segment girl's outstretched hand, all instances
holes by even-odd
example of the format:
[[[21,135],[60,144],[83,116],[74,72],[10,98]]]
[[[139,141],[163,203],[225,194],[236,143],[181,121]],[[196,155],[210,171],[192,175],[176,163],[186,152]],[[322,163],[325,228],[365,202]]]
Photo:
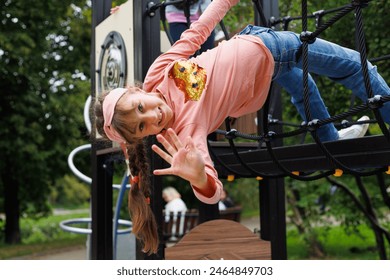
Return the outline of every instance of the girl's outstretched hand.
[[[156,136],[158,141],[163,145],[166,151],[163,150],[156,145],[152,145],[152,149],[172,166],[165,169],[158,169],[153,171],[154,175],[176,175],[188,181],[193,185],[201,189],[207,185],[207,176],[205,170],[205,162],[203,157],[196,147],[190,135],[186,138],[184,143],[182,143],[173,129],[169,128],[165,137],[160,134]]]

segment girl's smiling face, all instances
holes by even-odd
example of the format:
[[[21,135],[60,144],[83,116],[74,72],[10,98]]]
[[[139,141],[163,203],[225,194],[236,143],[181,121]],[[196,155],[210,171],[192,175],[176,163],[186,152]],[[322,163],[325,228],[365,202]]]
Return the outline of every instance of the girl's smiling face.
[[[131,93],[127,93],[118,101],[117,105],[123,110],[130,111],[130,114],[128,115],[129,125],[134,134],[134,137],[139,138],[143,138],[151,135],[155,135],[168,128],[173,116],[173,112],[162,97],[157,93],[148,93],[141,91]]]

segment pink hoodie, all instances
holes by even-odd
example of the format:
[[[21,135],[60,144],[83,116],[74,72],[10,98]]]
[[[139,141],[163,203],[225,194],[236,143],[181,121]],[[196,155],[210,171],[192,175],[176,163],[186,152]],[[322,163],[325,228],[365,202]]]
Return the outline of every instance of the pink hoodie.
[[[238,2],[237,0],[214,0],[196,22],[192,23],[191,27],[184,32],[179,40],[168,51],[157,58],[150,68],[144,81],[144,90],[150,92],[160,92],[164,97],[167,103],[174,110],[174,118],[172,126],[182,141],[189,135],[194,139],[197,147],[203,154],[206,162],[206,170],[209,184],[215,185],[216,191],[212,197],[206,197],[193,188],[196,197],[204,203],[213,204],[219,202],[222,186],[207,149],[207,135],[215,131],[228,116],[237,117],[259,110],[263,105],[267,97],[273,73],[274,65],[273,57],[259,37],[248,35],[238,35],[227,41],[220,43],[218,47],[203,53],[195,58],[187,60],[204,69],[206,77],[202,77],[200,84],[205,83],[204,89],[200,91],[200,98],[196,101],[191,100],[186,101],[183,91],[177,86],[172,76],[171,70],[178,61],[186,61],[205,41],[210,33],[225,15],[230,8]],[[188,74],[191,79],[195,75]]]

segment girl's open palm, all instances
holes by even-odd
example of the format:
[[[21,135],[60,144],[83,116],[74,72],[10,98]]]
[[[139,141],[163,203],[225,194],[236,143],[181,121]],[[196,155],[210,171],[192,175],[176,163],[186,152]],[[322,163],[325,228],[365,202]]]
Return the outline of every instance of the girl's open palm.
[[[167,138],[161,135],[157,135],[157,139],[164,147],[166,151],[163,150],[156,145],[152,145],[152,149],[171,165],[171,167],[164,169],[153,170],[154,175],[176,175],[186,180],[195,185],[205,176],[205,162],[202,156],[196,147],[190,135],[186,138],[184,143],[182,143],[173,129],[167,129]]]

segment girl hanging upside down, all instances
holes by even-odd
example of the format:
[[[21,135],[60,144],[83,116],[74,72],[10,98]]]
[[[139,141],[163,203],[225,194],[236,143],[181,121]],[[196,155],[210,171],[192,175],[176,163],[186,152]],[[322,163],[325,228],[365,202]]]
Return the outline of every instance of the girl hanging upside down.
[[[285,31],[276,32],[268,28],[249,25],[232,39],[226,41],[194,58],[188,58],[200,47],[227,12],[239,0],[214,0],[201,16],[166,53],[159,56],[151,66],[144,81],[142,89],[137,87],[119,88],[113,90],[101,98],[95,105],[96,125],[98,132],[110,140],[126,146],[129,159],[129,167],[134,178],[129,195],[129,208],[132,218],[134,234],[144,242],[144,252],[156,253],[158,245],[157,227],[148,203],[150,191],[149,173],[143,139],[148,136],[155,135],[166,151],[153,144],[152,149],[168,163],[171,167],[153,171],[153,175],[177,175],[190,183],[196,197],[205,203],[212,204],[218,203],[222,190],[222,184],[214,167],[207,148],[207,135],[215,131],[228,116],[237,117],[259,110],[263,106],[268,94],[271,81],[278,83],[291,95],[291,100],[304,120],[305,118],[303,101],[302,62],[295,60],[297,52],[301,45],[299,35]],[[342,84],[363,100],[367,100],[361,67],[360,56],[357,52],[317,38],[314,43],[309,45],[309,72],[326,76]],[[369,124],[355,125],[338,132],[332,123],[318,129],[317,134],[322,141],[329,141],[364,136]],[[309,75],[310,105],[313,119],[324,119],[330,117],[314,81]],[[390,95],[390,88],[369,62],[369,70],[372,89],[375,95]],[[390,102],[386,102],[380,111],[384,120],[390,124]]]

